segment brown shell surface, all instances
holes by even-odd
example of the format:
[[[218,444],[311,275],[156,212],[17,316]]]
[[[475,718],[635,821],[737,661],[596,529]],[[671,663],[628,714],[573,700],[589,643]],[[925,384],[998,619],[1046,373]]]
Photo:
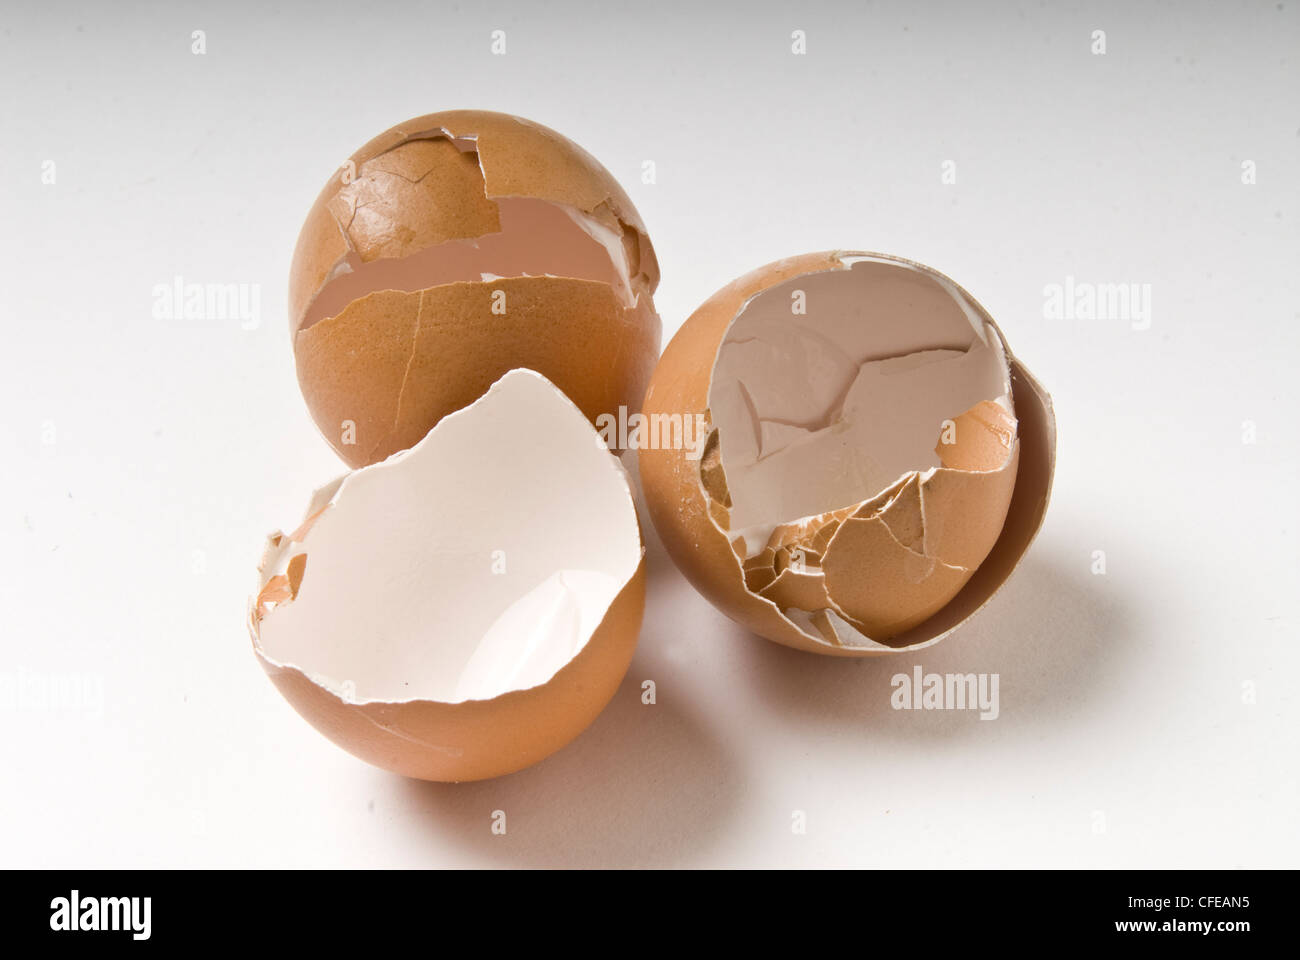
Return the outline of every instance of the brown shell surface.
[[[633,308],[625,308],[607,284],[554,277],[529,277],[446,284],[418,292],[380,291],[350,304],[343,312],[300,331],[295,360],[304,397],[323,436],[351,467],[361,467],[416,444],[442,417],[469,404],[509,370],[526,366],[555,382],[592,422],[602,413],[639,409],[659,346],[659,319],[646,298]],[[492,310],[495,291],[503,291],[510,308],[506,316]],[[345,421],[354,425],[350,434],[343,429]],[[563,320],[555,311],[563,304]]]

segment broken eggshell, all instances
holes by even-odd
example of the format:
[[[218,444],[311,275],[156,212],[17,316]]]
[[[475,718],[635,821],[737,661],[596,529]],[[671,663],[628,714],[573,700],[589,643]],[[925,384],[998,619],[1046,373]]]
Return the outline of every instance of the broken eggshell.
[[[296,246],[290,274],[290,323],[299,381],[308,407],[322,434],[351,467],[374,463],[419,441],[441,417],[475,400],[501,375],[515,367],[535,368],[563,390],[591,420],[622,406],[637,411],[659,351],[661,327],[651,299],[660,274],[644,225],[624,190],[594,158],[558,133],[523,118],[485,111],[450,111],[414,118],[381,134],[357,151],[323,189],[307,216]]]
[[[768,639],[799,649],[838,656],[866,656],[916,649],[941,640],[985,603],[1009,576],[1038,530],[1048,501],[1054,462],[1055,426],[1050,397],[1008,350],[998,326],[962,288],[929,267],[890,256],[836,251],[780,260],[738,279],[706,301],[673,337],[652,377],[642,410],[646,421],[703,414],[712,429],[701,457],[670,445],[650,445],[637,455],[648,510],[667,551],[697,589],[728,616]]]
[[[439,781],[474,780],[506,774],[537,762],[567,744],[591,723],[617,690],[634,653],[644,602],[643,549],[627,475],[583,415],[554,385],[534,371],[516,370],[505,375],[474,403],[443,418],[418,445],[351,473],[317,492],[299,529],[270,536],[247,621],[256,655],[277,687],[299,713],[328,738],[369,763],[406,776]]]

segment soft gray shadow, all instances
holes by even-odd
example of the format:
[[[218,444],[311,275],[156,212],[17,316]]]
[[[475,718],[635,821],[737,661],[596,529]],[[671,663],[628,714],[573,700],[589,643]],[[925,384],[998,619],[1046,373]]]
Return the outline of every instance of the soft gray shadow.
[[[1124,676],[1124,665],[1140,634],[1138,607],[1122,594],[1116,578],[1094,577],[1078,559],[1068,566],[1043,550],[1032,551],[988,606],[940,644],[916,652],[855,660],[809,655],[754,638],[751,681],[772,709],[792,718],[823,724],[850,724],[870,735],[916,738],[965,736],[982,726],[976,712],[945,710],[895,710],[891,705],[892,677],[920,665],[925,673],[999,674],[1000,724],[1067,724],[1086,710],[1091,698]]]
[[[721,830],[741,791],[738,775],[722,748],[685,706],[661,701],[651,706],[641,703],[640,673],[634,665],[614,699],[589,730],[564,749],[535,766],[506,777],[474,783],[448,784],[403,781],[428,828],[442,841],[462,847],[467,861],[538,867],[651,867],[681,864],[705,849]],[[491,830],[493,810],[506,812],[506,835],[494,835]]]

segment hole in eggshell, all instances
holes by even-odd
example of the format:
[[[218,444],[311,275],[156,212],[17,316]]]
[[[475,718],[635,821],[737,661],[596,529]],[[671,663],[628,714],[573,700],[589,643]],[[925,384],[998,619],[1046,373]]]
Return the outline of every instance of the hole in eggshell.
[[[627,254],[620,236],[576,209],[530,198],[502,198],[495,201],[499,211],[500,231],[469,239],[455,239],[424,248],[401,258],[385,257],[365,262],[354,252],[349,252],[309,306],[299,330],[340,313],[352,302],[379,290],[413,292],[448,283],[488,281],[499,277],[554,276],[589,280],[610,285],[625,306],[635,306]]]
[[[640,290],[634,291],[633,275],[638,273],[644,239],[637,230],[615,216],[618,232],[577,208],[536,198],[488,195],[476,134],[454,135],[443,128],[413,133],[361,166],[354,179],[344,184],[333,200],[334,213],[348,249],[313,296],[298,327],[299,331],[340,312],[350,303],[382,289],[413,292],[452,282],[479,282],[501,277],[554,276],[608,283],[626,307],[635,306]],[[461,168],[458,176],[476,178],[477,186],[461,184],[468,192],[481,193],[479,217],[495,214],[496,228],[472,237],[460,237],[422,246],[400,256],[380,255],[381,249],[406,249],[418,236],[405,220],[413,211],[399,201],[413,181],[399,171],[404,161],[389,169],[397,155],[418,151],[424,163],[421,178],[446,169],[439,149],[454,148],[477,173]],[[353,225],[359,217],[367,221],[363,234],[372,245],[377,238],[387,238],[384,247],[358,250],[353,240]],[[435,206],[428,215],[439,218],[443,213]]]
[[[805,274],[764,290],[745,303],[732,322],[716,354],[707,405],[717,433],[717,456],[701,459],[701,487],[715,502],[724,493],[729,511],[710,514],[734,546],[748,592],[770,603],[810,639],[839,645],[875,646],[921,622],[957,593],[997,540],[1013,490],[1018,449],[1008,363],[1000,337],[953,284],[906,263],[868,256],[843,257],[844,268]]]

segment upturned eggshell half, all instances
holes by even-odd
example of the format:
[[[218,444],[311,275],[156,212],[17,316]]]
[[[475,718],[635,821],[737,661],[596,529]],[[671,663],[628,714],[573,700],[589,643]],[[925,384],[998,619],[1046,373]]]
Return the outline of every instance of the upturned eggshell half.
[[[960,287],[929,267],[886,255],[833,251],[790,258],[767,265],[728,284],[702,304],[673,337],[652,376],[643,407],[643,416],[703,414],[708,419],[710,388],[721,347],[739,312],[757,295],[797,278],[851,269],[853,263],[865,259],[917,271],[916,304],[925,305],[936,288],[956,293],[999,340],[1007,363],[1014,416],[994,403],[977,404],[956,419],[958,442],[952,447],[935,446],[939,467],[902,477],[877,497],[815,518],[782,517],[765,550],[743,561],[728,524],[732,509],[715,449],[694,460],[687,448],[641,448],[637,458],[648,511],[667,552],[695,587],[723,613],[761,636],[797,649],[836,656],[871,656],[916,649],[940,641],[988,601],[1012,572],[1039,529],[1048,503],[1055,456],[1055,424],[1050,397],[1009,350],[992,317]],[[819,577],[784,568],[774,554],[785,540],[802,543],[821,567]],[[802,618],[771,600],[776,595],[786,604],[826,607]],[[710,442],[728,443],[720,430]],[[869,616],[845,616],[851,607]]]
[[[429,114],[395,126],[360,148],[326,184],[306,218],[295,249],[290,276],[290,323],[299,380],[310,411],[325,439],[351,467],[375,463],[419,440],[442,417],[471,401],[508,370],[523,366],[543,374],[573,399],[591,421],[622,408],[638,410],[659,350],[661,325],[651,299],[659,278],[657,261],[642,220],[622,187],[594,158],[568,139],[538,123],[499,113],[463,110]]]
[[[592,722],[615,693],[633,657],[644,606],[645,578],[640,533],[626,473],[581,413],[553,384],[531,370],[513,370],[470,405],[447,416],[419,443],[383,462],[355,471],[316,492],[301,525],[290,534],[274,533],[268,541],[247,620],[255,653],[269,677],[298,713],[333,742],[371,764],[406,776],[437,781],[467,781],[504,775],[535,763],[569,743]]]

